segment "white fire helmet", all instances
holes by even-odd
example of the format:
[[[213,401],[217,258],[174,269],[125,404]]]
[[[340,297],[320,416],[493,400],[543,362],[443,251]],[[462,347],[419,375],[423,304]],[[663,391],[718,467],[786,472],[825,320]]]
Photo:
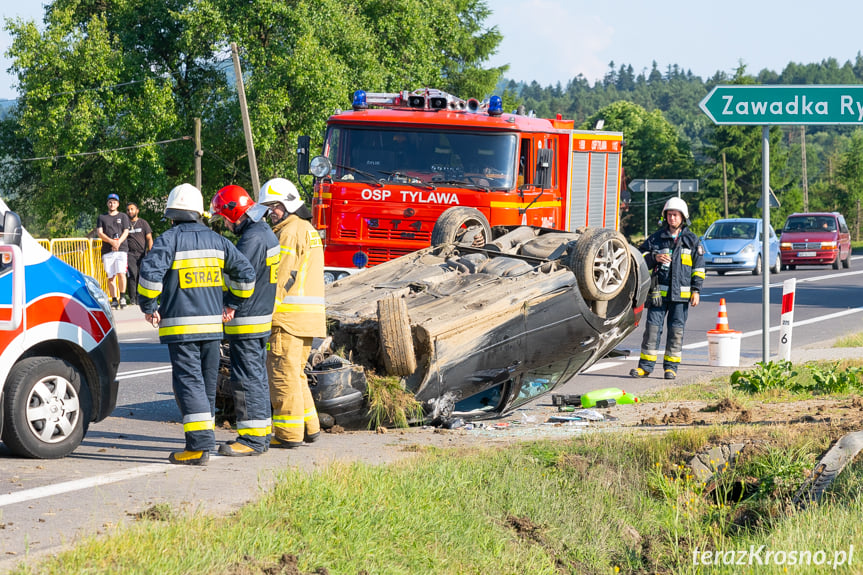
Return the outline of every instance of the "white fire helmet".
[[[681,212],[685,221],[689,221],[689,215],[688,208],[686,202],[679,197],[674,196],[668,199],[663,208],[662,212],[664,217],[665,212],[669,210],[676,210]]]
[[[194,186],[188,183],[184,183],[173,188],[169,194],[166,207],[166,216],[169,210],[181,210],[193,212],[200,216],[205,214],[202,193]]]
[[[266,205],[280,202],[288,213],[295,213],[305,205],[295,185],[289,180],[282,178],[273,178],[265,183],[260,190],[260,198],[259,203]]]

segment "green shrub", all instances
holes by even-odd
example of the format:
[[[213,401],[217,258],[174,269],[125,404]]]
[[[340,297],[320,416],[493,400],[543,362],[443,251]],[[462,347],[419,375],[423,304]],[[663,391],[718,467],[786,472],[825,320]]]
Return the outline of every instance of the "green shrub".
[[[807,364],[806,367],[810,372],[813,382],[812,386],[805,386],[797,385],[794,391],[808,391],[819,394],[842,394],[850,392],[860,388],[860,375],[863,369],[859,367],[849,367],[844,370],[838,369],[839,361],[828,368],[822,368],[815,364]]]
[[[792,389],[792,380],[797,374],[790,361],[781,360],[777,362],[770,361],[766,363],[758,362],[751,370],[743,371],[735,371],[730,378],[731,385],[736,389],[752,394],[758,393],[771,389]]]

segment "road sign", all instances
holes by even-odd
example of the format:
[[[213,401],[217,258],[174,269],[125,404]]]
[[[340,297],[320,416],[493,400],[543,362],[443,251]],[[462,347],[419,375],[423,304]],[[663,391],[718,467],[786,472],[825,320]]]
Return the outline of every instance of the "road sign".
[[[773,188],[768,188],[769,192],[769,206],[772,208],[776,208],[781,207],[781,205],[778,199],[775,195],[772,189]]]
[[[698,191],[698,180],[690,179],[637,179],[631,181],[628,187],[634,192],[638,193],[649,192],[672,193],[686,193]],[[645,183],[647,188],[645,191]]]
[[[699,103],[700,108],[718,125],[809,125],[826,124],[863,125],[863,85],[718,85]]]

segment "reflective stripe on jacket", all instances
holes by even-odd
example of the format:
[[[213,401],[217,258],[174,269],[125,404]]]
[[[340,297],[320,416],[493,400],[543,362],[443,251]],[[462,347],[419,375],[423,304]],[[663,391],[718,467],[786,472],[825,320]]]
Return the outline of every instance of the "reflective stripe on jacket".
[[[276,292],[276,285],[280,250],[279,241],[265,220],[254,222],[247,220],[238,231],[241,235],[236,247],[249,261],[255,270],[256,276],[255,286],[252,295],[237,308],[234,319],[225,324],[224,331],[226,339],[246,339],[269,336]]]
[[[659,290],[662,296],[676,302],[689,301],[693,292],[700,292],[705,275],[704,260],[699,238],[687,228],[682,229],[676,240],[664,224],[661,229],[650,236],[644,241],[640,248],[648,268],[658,275]],[[654,256],[667,249],[673,258],[669,267],[659,266]]]
[[[324,267],[323,247],[319,234],[307,220],[292,214],[273,228],[278,237],[281,248],[281,259],[278,270],[275,312],[273,316],[273,324],[298,337],[326,337],[325,298],[323,273]]]
[[[222,339],[223,284],[229,287],[224,296],[224,305],[236,308],[253,292],[255,281],[255,269],[230,241],[198,222],[182,222],[175,225],[155,240],[153,248],[141,262],[138,291],[140,308],[145,314],[159,311],[161,318],[159,333],[161,343],[214,340]]]

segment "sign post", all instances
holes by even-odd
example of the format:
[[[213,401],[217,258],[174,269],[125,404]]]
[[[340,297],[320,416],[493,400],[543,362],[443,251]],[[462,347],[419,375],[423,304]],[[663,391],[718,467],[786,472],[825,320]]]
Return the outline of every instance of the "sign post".
[[[762,125],[762,230],[768,230],[772,191],[769,186],[769,126],[775,125],[863,125],[863,85],[717,85],[698,105],[716,125]],[[769,360],[769,264],[763,265],[762,356],[765,365]],[[769,254],[768,233],[762,233],[762,254]]]
[[[680,197],[682,193],[687,193],[698,192],[698,180],[694,179],[635,179],[630,182],[628,187],[632,192],[639,193],[643,192],[645,205],[644,232],[646,238],[648,235],[648,192],[671,193],[675,193]]]
[[[792,327],[793,325],[794,305],[794,301],[796,285],[796,277],[783,281],[783,290],[782,305],[780,323],[780,340],[778,358],[789,362],[791,358]]]

